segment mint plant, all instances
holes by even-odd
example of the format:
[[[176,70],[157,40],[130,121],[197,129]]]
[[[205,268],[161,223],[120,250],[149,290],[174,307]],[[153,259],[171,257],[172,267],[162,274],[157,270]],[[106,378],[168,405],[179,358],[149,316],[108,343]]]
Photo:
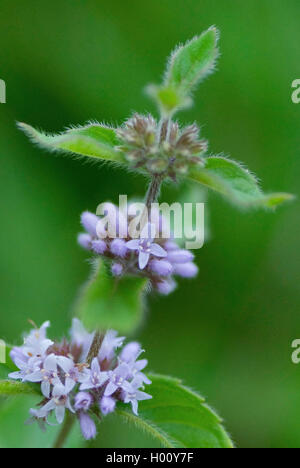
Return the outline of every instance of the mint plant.
[[[74,307],[74,317],[70,340],[55,343],[46,337],[47,322],[39,329],[32,330],[21,347],[9,348],[6,365],[0,365],[0,395],[36,394],[41,403],[30,412],[33,421],[37,421],[44,430],[54,412],[58,424],[64,424],[57,440],[56,448],[63,445],[77,416],[85,439],[96,437],[96,423],[109,413],[113,412],[151,434],[164,447],[233,447],[232,442],[222,426],[221,421],[198,394],[183,386],[179,379],[142,373],[148,362],[139,358],[143,348],[133,341],[121,349],[124,338],[119,337],[118,333],[133,334],[143,318],[143,309],[146,295],[154,291],[164,295],[172,293],[176,286],[175,277],[194,278],[198,272],[192,252],[181,247],[172,236],[161,236],[165,219],[153,206],[159,196],[162,184],[167,181],[177,184],[184,178],[217,192],[240,208],[261,208],[271,209],[292,198],[289,193],[263,193],[255,176],[238,163],[222,156],[207,155],[208,143],[200,134],[198,125],[181,126],[174,118],[175,113],[192,105],[192,94],[197,84],[214,70],[218,54],[218,31],[213,27],[176,49],[170,56],[162,85],[148,85],[147,92],[157,105],[160,115],[158,120],[152,116],[135,114],[117,129],[95,122],[79,127],[73,127],[57,135],[47,134],[21,122],[19,126],[35,143],[51,151],[109,162],[146,176],[150,180],[145,199],[145,208],[140,217],[140,233],[138,237],[132,234],[130,226],[132,219],[131,208],[126,212],[110,203],[105,204],[106,218],[113,219],[114,233],[107,226],[102,217],[90,212],[82,213],[81,222],[85,232],[78,235],[78,243],[93,255],[93,275],[83,289]]]

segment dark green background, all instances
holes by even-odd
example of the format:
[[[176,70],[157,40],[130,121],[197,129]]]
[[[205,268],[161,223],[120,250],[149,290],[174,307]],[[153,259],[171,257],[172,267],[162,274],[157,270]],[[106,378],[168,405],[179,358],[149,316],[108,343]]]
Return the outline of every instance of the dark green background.
[[[134,111],[155,110],[142,91],[147,83],[160,81],[167,55],[175,46],[215,23],[221,30],[221,54],[217,73],[204,82],[196,94],[196,105],[180,117],[187,123],[196,120],[200,123],[214,153],[224,152],[243,162],[259,175],[266,190],[299,192],[299,168],[300,105],[291,103],[291,82],[300,76],[300,4],[298,0],[154,0],[150,1],[42,0],[1,0],[0,31],[0,77],[7,82],[7,103],[0,106],[1,175],[0,188],[1,210],[0,248],[0,337],[15,343],[30,318],[39,323],[51,318],[53,335],[62,336],[70,325],[70,309],[79,287],[90,273],[86,257],[76,244],[80,213],[85,209],[94,210],[99,202],[109,199],[117,201],[118,194],[143,195],[145,188],[145,179],[113,169],[52,156],[32,146],[16,128],[15,120],[24,121],[50,131],[61,131],[66,125],[83,123],[90,119],[119,124]],[[291,363],[291,341],[300,337],[299,239],[300,225],[298,201],[279,209],[275,215],[263,212],[240,213],[214,195],[209,198],[212,236],[210,241],[196,256],[201,271],[196,281],[183,281],[178,291],[168,298],[151,300],[146,323],[137,336],[147,351],[151,369],[183,378],[186,384],[200,391],[225,419],[225,424],[239,447],[300,447],[300,368]],[[0,416],[0,446],[48,446],[49,438],[22,426],[28,404],[12,402],[7,414]],[[153,446],[153,442],[108,421],[100,429],[99,445],[115,447]],[[164,194],[176,198],[175,190]]]

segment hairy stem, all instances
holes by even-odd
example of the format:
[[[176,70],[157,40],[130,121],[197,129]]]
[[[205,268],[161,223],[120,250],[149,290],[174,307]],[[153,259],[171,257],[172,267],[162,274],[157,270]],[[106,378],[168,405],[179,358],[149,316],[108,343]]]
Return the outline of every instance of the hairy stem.
[[[103,336],[101,332],[97,331],[95,334],[93,341],[91,345],[87,359],[87,364],[90,366],[93,359],[98,356],[99,351],[103,340]]]
[[[148,190],[146,196],[145,204],[148,211],[150,211],[152,203],[154,203],[157,201],[160,191],[164,176],[158,175],[154,175],[148,188]]]
[[[163,180],[164,180],[164,176],[160,175],[154,175],[151,181],[146,195],[145,204],[145,208],[141,217],[140,227],[142,232],[143,228],[149,220],[149,218],[151,214],[151,208],[152,204],[156,202],[158,198]]]
[[[53,446],[53,448],[58,449],[63,448],[66,441],[72,429],[75,422],[75,417],[73,414],[67,413],[65,419],[64,423]]]

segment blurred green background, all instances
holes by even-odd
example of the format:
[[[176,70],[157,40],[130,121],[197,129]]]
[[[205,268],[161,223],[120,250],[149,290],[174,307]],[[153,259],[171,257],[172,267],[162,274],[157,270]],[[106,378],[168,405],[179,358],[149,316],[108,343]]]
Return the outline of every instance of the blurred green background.
[[[80,213],[85,209],[94,210],[99,202],[107,200],[118,201],[118,193],[136,196],[145,193],[145,179],[117,170],[52,156],[35,147],[16,129],[15,120],[24,121],[49,131],[61,131],[66,125],[84,123],[90,119],[119,124],[134,111],[156,111],[141,90],[150,82],[159,82],[164,69],[166,57],[175,46],[215,23],[221,30],[221,54],[217,72],[202,84],[196,95],[196,106],[181,115],[182,122],[198,121],[203,127],[203,135],[210,140],[210,150],[215,153],[224,152],[243,162],[259,175],[267,192],[272,190],[299,193],[299,169],[300,107],[291,102],[291,82],[300,76],[300,4],[298,0],[154,0],[150,1],[42,0],[1,0],[0,31],[0,77],[7,83],[7,104],[0,104],[1,175],[0,286],[0,337],[15,344],[30,318],[39,323],[49,318],[52,322],[52,335],[61,337],[70,326],[72,301],[90,272],[86,255],[76,244]],[[238,447],[300,447],[300,367],[291,363],[291,341],[300,337],[300,256],[299,251],[300,219],[298,202],[285,206],[273,214],[262,212],[240,213],[214,195],[209,197],[212,238],[196,256],[201,272],[195,281],[184,281],[171,297],[150,300],[146,326],[139,331],[138,337],[147,351],[151,369],[183,378],[186,384],[200,391],[224,418],[226,426]],[[0,446],[48,446],[53,433],[41,436],[37,430],[23,429],[23,422],[30,402],[13,402],[0,417]],[[115,423],[112,417],[101,426],[98,446],[115,447],[155,446],[151,440]],[[177,197],[176,189],[168,189],[162,196]]]

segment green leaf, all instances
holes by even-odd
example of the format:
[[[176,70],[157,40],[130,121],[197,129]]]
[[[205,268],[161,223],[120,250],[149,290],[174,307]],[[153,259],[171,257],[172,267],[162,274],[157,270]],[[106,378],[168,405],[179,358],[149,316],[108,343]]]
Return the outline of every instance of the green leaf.
[[[203,398],[188,388],[182,385],[181,381],[173,378],[157,375],[148,375],[153,384],[148,387],[148,392],[154,397],[150,400],[143,401],[139,403],[139,417],[135,416],[127,405],[121,404],[118,406],[117,413],[129,423],[131,422],[154,437],[163,447],[196,448],[233,448],[233,443],[221,424],[221,419],[205,403]]]
[[[212,27],[199,36],[194,38],[190,41],[175,50],[170,59],[165,78],[165,85],[171,88],[176,89],[183,95],[189,94],[195,85],[209,73],[214,69],[215,64],[218,54],[217,44],[219,35],[217,29]]]
[[[221,194],[229,199],[234,203],[242,207],[257,207],[274,208],[282,203],[294,199],[293,195],[286,193],[280,193],[264,194],[260,188],[256,177],[236,162],[223,157],[214,157],[206,158],[204,167],[193,169],[188,176],[193,180],[198,182]]]
[[[82,127],[72,128],[58,135],[50,135],[39,131],[24,123],[19,123],[18,126],[35,143],[44,148],[53,152],[61,152],[84,156],[120,163],[124,162],[122,153],[116,149],[119,143],[115,133],[114,129],[95,123],[91,123]]]
[[[105,264],[100,260],[96,262],[96,268],[92,278],[86,286],[75,307],[75,312],[77,316],[81,318],[87,328],[94,329],[104,329],[112,328],[124,333],[132,332],[140,323],[143,317],[143,295],[147,282],[145,279],[128,276],[121,278],[113,278],[108,272]]]
[[[30,394],[32,395],[41,393],[38,391],[38,387],[28,383],[23,383],[15,381],[5,380],[0,380],[0,396],[10,396],[21,395]]]
[[[195,37],[184,45],[179,47],[171,54],[165,75],[164,83],[160,86],[154,85],[147,86],[146,92],[154,99],[163,114],[170,116],[177,110],[189,107],[193,103],[190,95],[194,87],[206,76],[214,70],[216,60],[219,54],[217,44],[219,35],[218,31],[215,27],[211,27],[199,36]]]
[[[0,364],[0,397],[4,396],[28,394],[34,394],[39,393],[37,387],[32,384],[28,383],[21,383],[16,381],[8,380],[8,374],[17,370],[18,370],[11,359],[9,354],[12,348],[12,345],[6,345],[5,353],[6,357],[6,362]]]
[[[12,348],[12,346],[10,345],[5,345],[5,362],[1,363],[0,364],[0,379],[7,379],[8,374],[11,372],[18,370],[13,362],[10,357],[10,352]]]

